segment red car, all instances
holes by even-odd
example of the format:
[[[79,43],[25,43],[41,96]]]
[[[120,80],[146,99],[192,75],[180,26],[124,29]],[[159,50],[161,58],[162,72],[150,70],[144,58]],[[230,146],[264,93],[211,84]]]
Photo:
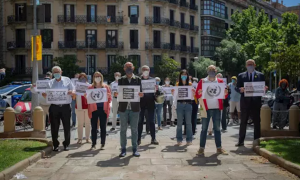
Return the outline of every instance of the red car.
[[[17,103],[14,107],[16,114],[17,117],[16,122],[18,124],[23,122],[23,119],[25,119],[29,120],[31,117],[31,99],[32,95],[30,89],[31,88],[27,88]]]

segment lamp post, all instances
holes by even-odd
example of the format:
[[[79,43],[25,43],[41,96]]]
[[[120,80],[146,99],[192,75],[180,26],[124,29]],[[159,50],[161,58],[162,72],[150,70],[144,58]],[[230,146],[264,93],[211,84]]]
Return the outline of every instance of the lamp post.
[[[195,77],[198,78],[197,75],[197,71],[195,67],[194,66],[195,72]],[[196,60],[197,62],[199,58],[198,57],[194,57],[194,63]]]

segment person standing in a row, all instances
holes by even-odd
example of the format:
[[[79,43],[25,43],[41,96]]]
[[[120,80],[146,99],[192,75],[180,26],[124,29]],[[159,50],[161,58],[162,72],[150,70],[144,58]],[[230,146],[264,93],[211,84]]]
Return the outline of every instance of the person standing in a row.
[[[119,104],[117,101],[117,97],[113,97],[112,102],[112,109],[113,113],[112,124],[112,129],[111,127],[110,131],[114,131],[116,127],[117,121],[118,106]],[[120,72],[116,72],[114,73],[115,81],[110,84],[110,88],[112,92],[112,94],[117,91],[117,89],[113,89],[113,87],[117,87],[118,85],[118,81],[121,77],[121,73]]]
[[[100,121],[100,126],[101,146],[100,150],[104,149],[105,145],[106,137],[106,133],[107,119],[109,115],[110,111],[111,93],[109,86],[104,83],[103,75],[99,72],[95,72],[93,76],[93,82],[91,86],[87,89],[106,88],[107,92],[107,100],[106,102],[90,104],[88,106],[89,117],[91,118],[92,132],[92,145],[91,149],[93,150],[96,149],[97,133],[97,128],[98,118]]]
[[[165,96],[165,100],[163,106],[163,113],[164,121],[163,126],[166,126],[167,124],[167,109],[168,111],[170,123],[170,126],[174,126],[174,122],[172,120],[172,108],[173,100],[173,96]],[[163,87],[172,87],[172,85],[170,85],[170,79],[171,78],[167,77],[165,79],[165,85],[164,83]]]
[[[72,114],[72,126],[73,128],[76,127],[76,114],[75,110],[76,100],[72,100],[71,106]],[[76,73],[74,76],[74,78],[78,79],[79,75],[79,73]],[[76,85],[75,83],[74,86]]]
[[[162,124],[161,126],[162,118],[163,103],[164,102],[160,103],[156,101],[155,102],[155,113],[157,121],[158,126],[158,130],[162,130]],[[158,91],[162,92],[160,91],[162,91],[162,86],[159,85],[161,80],[160,79],[159,77],[154,78],[156,79],[156,85],[158,89]]]

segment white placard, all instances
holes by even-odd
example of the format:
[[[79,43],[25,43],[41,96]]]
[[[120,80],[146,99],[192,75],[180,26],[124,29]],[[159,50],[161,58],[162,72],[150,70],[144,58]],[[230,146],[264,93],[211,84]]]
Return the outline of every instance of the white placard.
[[[203,99],[224,99],[225,91],[225,87],[228,86],[224,83],[211,83],[207,82],[209,83],[203,83],[202,86],[202,91]]]
[[[71,80],[74,86],[75,86],[77,81],[78,81],[78,78],[72,78]]]
[[[171,90],[176,88],[174,87],[162,87],[162,91],[163,90],[165,96],[173,96],[171,91],[173,91]]]
[[[112,93],[115,92],[119,91],[118,90],[118,82],[115,82],[111,83],[111,89]]]
[[[87,103],[90,104],[96,103],[107,102],[108,100],[107,93],[107,89],[105,88],[97,88],[93,89],[88,89],[86,90],[87,98]]]
[[[260,97],[265,95],[265,82],[263,81],[259,81],[261,82],[244,82],[244,96],[247,97]]]
[[[227,78],[221,78],[226,85],[227,83]]]
[[[120,102],[140,102],[140,98],[138,94],[139,94],[140,90],[140,86],[118,86],[118,94],[117,101]]]
[[[156,79],[154,78],[152,79],[147,80],[143,80],[141,81],[142,87],[143,94],[144,93],[155,93]]]
[[[76,84],[75,88],[76,90],[76,94],[78,95],[82,95],[86,94],[86,91],[90,85],[91,84],[84,83],[77,81]]]
[[[49,80],[37,80],[36,83],[36,91],[39,92],[45,92],[48,86],[49,82]]]
[[[177,100],[191,100],[192,98],[192,91],[193,87],[191,86],[176,86],[176,90],[177,92],[173,94],[177,94]]]
[[[192,85],[192,87],[196,89],[198,85],[198,83],[194,82]]]
[[[67,104],[69,103],[68,99],[69,100],[68,89],[47,89],[46,92],[47,94],[46,99],[46,103],[49,104]]]

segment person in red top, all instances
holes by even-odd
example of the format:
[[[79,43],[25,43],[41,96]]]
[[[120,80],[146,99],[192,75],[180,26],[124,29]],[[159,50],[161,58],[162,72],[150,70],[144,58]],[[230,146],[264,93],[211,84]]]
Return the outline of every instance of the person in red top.
[[[204,107],[207,112],[207,116],[206,118],[202,118],[202,129],[200,137],[200,148],[198,152],[198,155],[203,155],[205,147],[209,122],[212,116],[213,123],[213,127],[215,136],[215,142],[217,149],[217,153],[227,155],[229,154],[222,148],[221,143],[221,137],[220,126],[221,116],[220,114],[223,109],[223,100],[221,99],[203,99],[204,105],[206,107]],[[208,76],[205,78],[201,79],[199,83],[198,84],[196,91],[196,95],[197,99],[201,98],[202,96],[202,84],[205,83],[223,83],[223,80],[216,77],[217,70],[215,66],[214,65],[210,65],[207,69]],[[227,98],[228,91],[225,88],[225,98]]]
[[[76,100],[75,109],[76,107],[75,112],[77,117],[78,125],[78,130],[77,128],[78,134],[78,139],[77,144],[81,144],[82,143],[83,135],[83,126],[85,126],[85,138],[87,143],[89,143],[90,131],[91,128],[90,119],[88,115],[88,106],[86,97],[82,95],[73,95],[73,100]],[[86,74],[85,73],[81,73],[78,78],[78,81],[82,83],[87,83],[88,85],[88,79]]]

